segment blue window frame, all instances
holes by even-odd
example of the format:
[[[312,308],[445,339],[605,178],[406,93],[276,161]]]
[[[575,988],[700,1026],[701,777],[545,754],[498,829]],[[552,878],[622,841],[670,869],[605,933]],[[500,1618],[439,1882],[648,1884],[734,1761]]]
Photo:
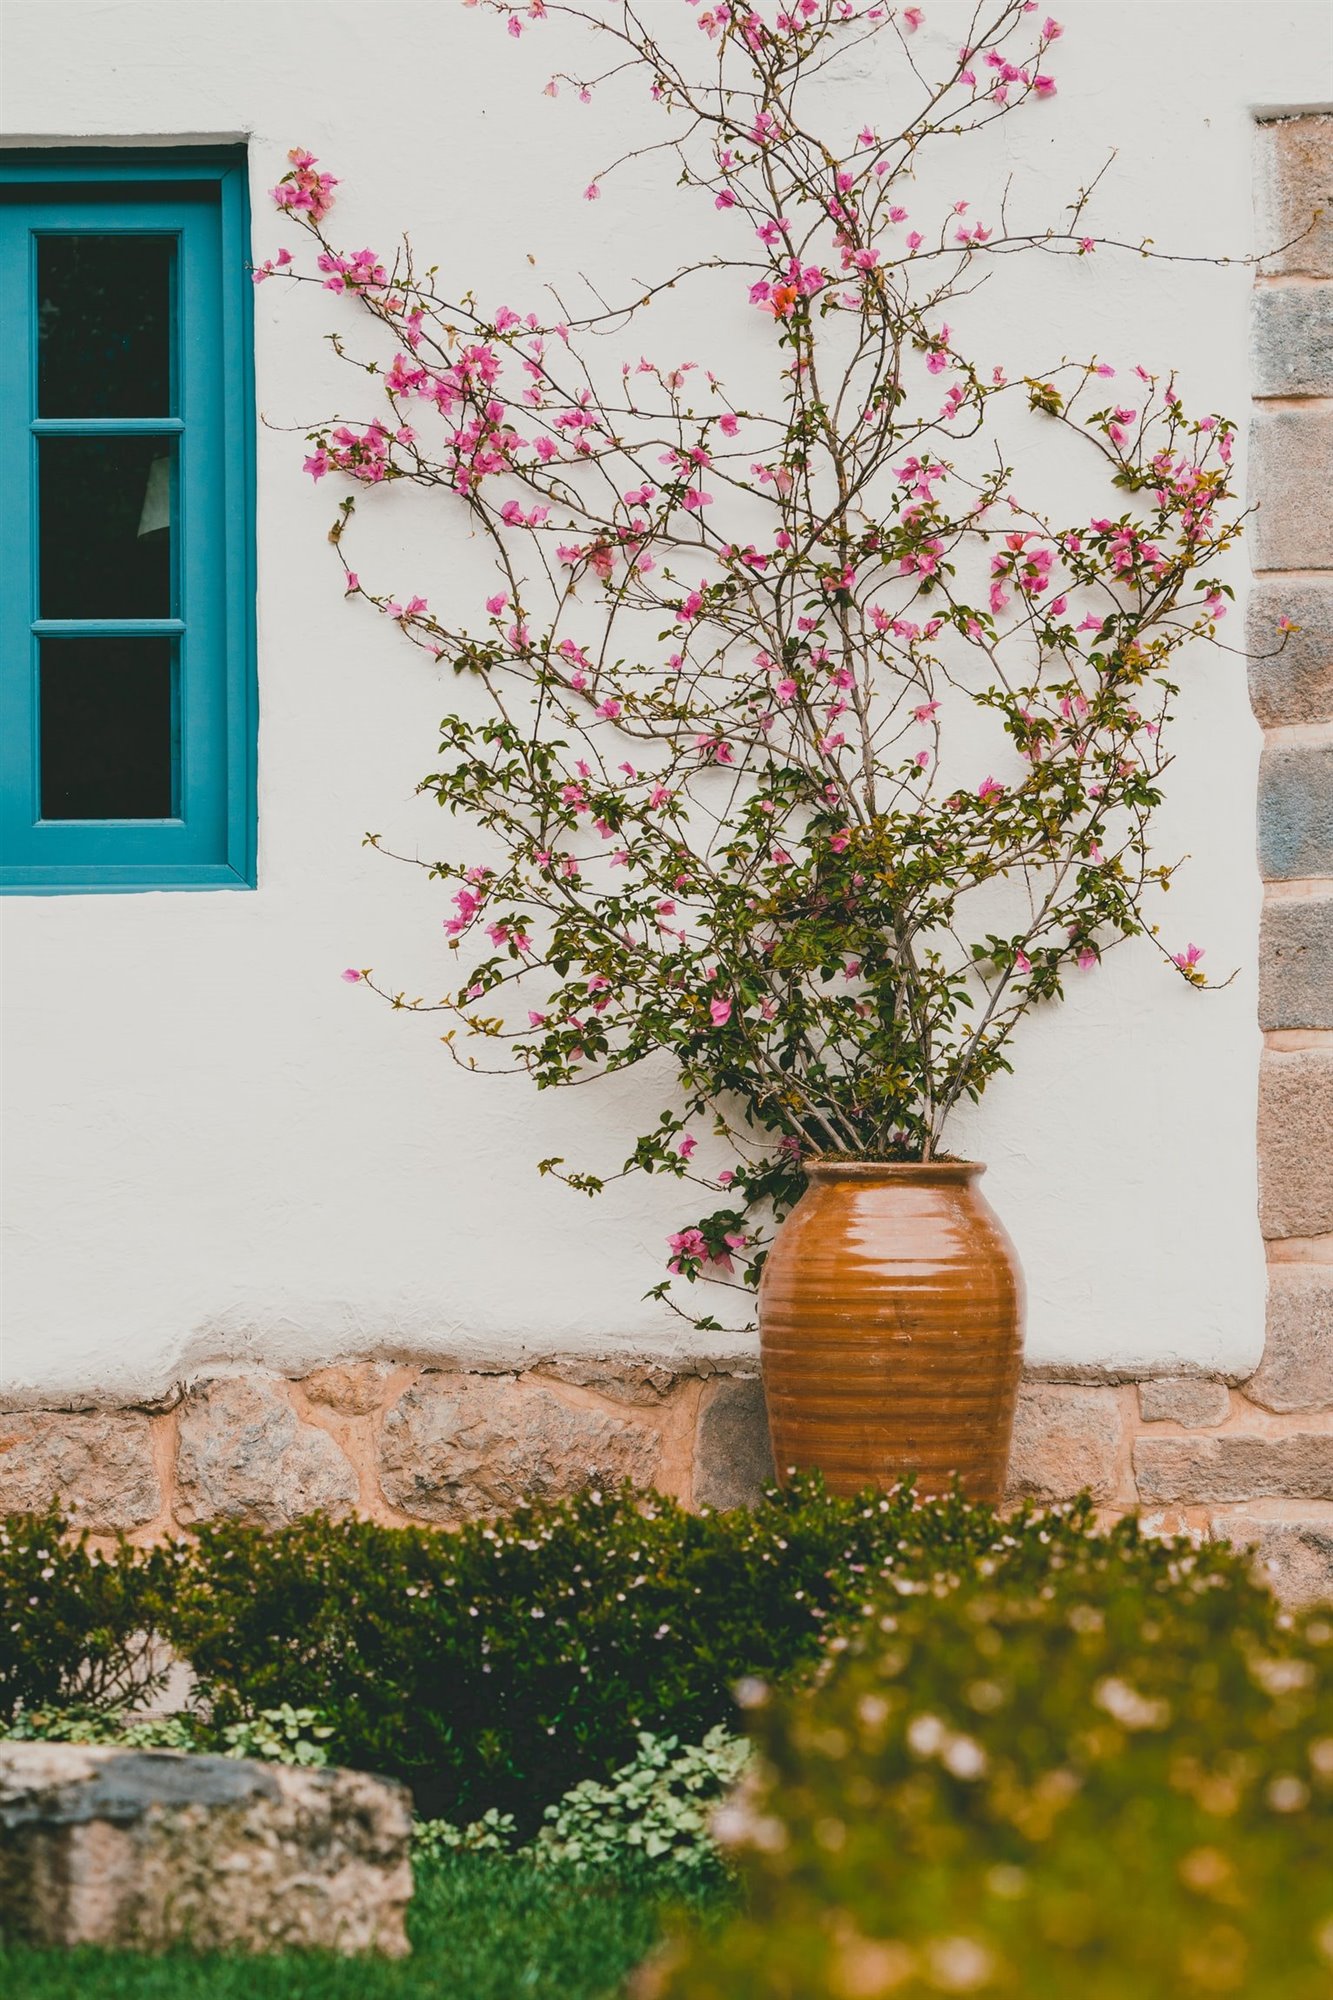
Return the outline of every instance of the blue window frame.
[[[0,154],[0,443],[9,489],[0,530],[0,888],[39,893],[253,886],[255,880],[254,439],[247,185],[243,152],[185,150]]]

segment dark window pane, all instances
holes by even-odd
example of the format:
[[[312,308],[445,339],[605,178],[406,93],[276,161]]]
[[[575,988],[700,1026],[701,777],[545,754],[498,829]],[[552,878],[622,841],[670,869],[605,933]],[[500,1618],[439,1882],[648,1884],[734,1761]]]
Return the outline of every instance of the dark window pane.
[[[45,417],[148,417],[172,414],[170,348],[173,235],[123,234],[38,236],[38,415]]]
[[[109,438],[42,437],[38,440],[41,574],[40,615],[45,618],[167,617],[171,615],[171,516],[174,487],[175,439],[125,436]]]
[[[40,723],[41,767],[41,817],[46,820],[155,819],[172,817],[175,744],[173,641],[155,638],[46,639],[41,640]]]

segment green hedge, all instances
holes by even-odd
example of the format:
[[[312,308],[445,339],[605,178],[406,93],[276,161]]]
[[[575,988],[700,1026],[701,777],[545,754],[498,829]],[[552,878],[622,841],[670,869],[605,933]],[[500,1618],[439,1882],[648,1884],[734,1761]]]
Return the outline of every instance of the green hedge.
[[[979,1575],[886,1595],[814,1692],[754,1698],[760,1777],[728,1816],[746,1879],[745,1909],[718,1936],[683,1945],[647,1991],[669,2000],[909,2000],[959,1993],[1009,2000],[1328,2000],[1333,1991],[1333,1611],[1286,1618],[1227,1552],[1142,1540],[1131,1521],[1099,1541],[1057,1535],[1044,1569],[982,1562]]]
[[[829,1629],[855,1615],[876,1576],[926,1577],[987,1558],[1044,1562],[1051,1534],[1080,1539],[1087,1512],[1001,1521],[992,1511],[954,1499],[917,1507],[907,1492],[854,1501],[833,1499],[810,1481],[771,1495],[752,1512],[690,1514],[672,1502],[623,1490],[525,1510],[503,1520],[444,1532],[310,1518],[277,1533],[222,1524],[166,1551],[118,1550],[103,1564],[81,1542],[61,1543],[58,1517],[12,1518],[0,1543],[0,1704],[5,1712],[85,1697],[81,1659],[113,1659],[134,1632],[158,1633],[194,1665],[217,1729],[285,1702],[319,1711],[334,1760],[406,1778],[423,1812],[465,1822],[494,1807],[534,1830],[545,1807],[582,1779],[604,1777],[633,1756],[642,1730],[696,1744],[718,1723],[735,1720],[732,1686],[745,1675],[785,1678],[815,1659]]]

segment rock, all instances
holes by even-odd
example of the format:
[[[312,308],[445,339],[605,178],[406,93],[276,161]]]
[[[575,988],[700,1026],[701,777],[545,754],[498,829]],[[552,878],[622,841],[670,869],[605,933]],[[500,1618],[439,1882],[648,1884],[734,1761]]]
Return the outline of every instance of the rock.
[[[660,1456],[661,1433],[648,1425],[563,1401],[552,1389],[506,1377],[426,1374],[402,1395],[386,1415],[380,1443],[380,1485],[389,1504],[415,1518],[440,1524],[509,1509],[529,1500],[561,1498],[593,1484],[612,1485],[627,1479],[645,1487],[654,1481]]]
[[[1266,898],[1262,921],[1259,965],[1260,987],[1260,1026],[1265,1029],[1333,1029],[1333,889],[1328,893],[1291,898]]]
[[[1263,272],[1333,277],[1333,116],[1323,112],[1262,121],[1257,128],[1258,151],[1256,196],[1258,249],[1266,254],[1262,266]]]
[[[1333,1603],[1333,1518],[1323,1517],[1306,1521],[1271,1520],[1235,1514],[1213,1516],[1209,1529],[1214,1540],[1227,1541],[1237,1548],[1253,1548],[1257,1574],[1287,1606],[1298,1607],[1318,1603]]]
[[[1048,1384],[1024,1384],[1019,1391],[1006,1494],[1007,1499],[1068,1500],[1086,1487],[1099,1502],[1114,1499],[1118,1489],[1119,1450],[1124,1426],[1115,1391],[1092,1388],[1065,1388]]]
[[[1256,570],[1333,569],[1333,514],[1327,506],[1327,466],[1333,462],[1333,411],[1321,406],[1265,409],[1261,404],[1252,422],[1250,436],[1250,497],[1260,505],[1253,526],[1252,560]]]
[[[1229,1413],[1230,1401],[1227,1385],[1223,1382],[1200,1377],[1183,1376],[1142,1382],[1139,1387],[1140,1414],[1144,1422],[1172,1421],[1185,1426],[1200,1427],[1214,1426],[1223,1422]]]
[[[347,1513],[359,1497],[356,1474],[336,1443],[325,1431],[301,1423],[279,1384],[267,1376],[217,1377],[193,1388],[181,1408],[176,1513],[182,1524],[215,1519],[246,1520],[270,1527],[281,1526],[319,1509],[335,1517]]]
[[[41,1946],[264,1951],[318,1948],[347,1955],[372,1951],[399,1957],[409,1950],[403,1921],[411,1894],[409,1794],[398,1784],[355,1771],[293,1768],[226,1758],[67,1744],[2,1742],[0,1746],[0,1919],[7,1934]]]
[[[299,1387],[311,1404],[328,1408],[343,1417],[364,1416],[376,1410],[384,1400],[387,1386],[395,1371],[391,1365],[363,1361],[354,1365],[325,1368],[300,1379]]]
[[[1249,1400],[1276,1414],[1333,1407],[1333,1267],[1312,1265],[1271,1266],[1269,1273],[1266,1343],[1258,1370],[1243,1386]]]
[[[707,1392],[698,1421],[695,1450],[693,1504],[721,1510],[755,1505],[774,1478],[774,1466],[762,1383],[759,1379],[723,1378]]]
[[[1333,1230],[1333,1050],[1318,1048],[1289,1052],[1265,1051],[1260,1064],[1258,1137],[1261,1227],[1266,1238],[1321,1236]]]
[[[683,1380],[683,1371],[669,1363],[642,1358],[557,1356],[536,1364],[532,1374],[590,1390],[609,1399],[636,1405],[652,1406],[662,1403]]]
[[[1260,871],[1266,881],[1333,876],[1333,737],[1323,741],[1268,743],[1261,756],[1258,804],[1258,838]],[[1333,465],[1333,438],[1330,434],[1330,461]]]
[[[1133,1445],[1133,1461],[1140,1497],[1146,1505],[1172,1502],[1200,1504],[1261,1498],[1314,1499],[1333,1498],[1333,1434],[1311,1432],[1280,1435],[1230,1433],[1197,1438],[1139,1437]]]
[[[1333,285],[1257,286],[1251,296],[1251,378],[1255,397],[1333,396]]]
[[[133,1529],[158,1517],[163,1507],[162,1490],[154,1459],[151,1422],[146,1414],[132,1409],[84,1412],[23,1411],[0,1414],[0,1512],[41,1511],[58,1498],[74,1525],[100,1532]]]
[[[1251,656],[1249,678],[1252,705],[1260,722],[1269,727],[1333,719],[1333,579],[1292,578],[1256,578],[1250,594],[1247,616],[1247,646]],[[1281,617],[1289,617],[1298,629],[1284,637],[1276,628]]]

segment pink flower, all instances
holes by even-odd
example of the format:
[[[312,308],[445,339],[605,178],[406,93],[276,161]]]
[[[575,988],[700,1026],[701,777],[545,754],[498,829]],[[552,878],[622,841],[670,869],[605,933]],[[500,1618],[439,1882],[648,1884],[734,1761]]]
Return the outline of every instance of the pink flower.
[[[723,1027],[729,1022],[733,1009],[732,1001],[728,998],[719,998],[710,1001],[710,1012],[712,1023],[715,1027]]]
[[[688,1161],[697,1147],[697,1139],[692,1135],[686,1134],[681,1140],[677,1150],[679,1157]]]
[[[1089,945],[1085,945],[1080,948],[1077,957],[1077,964],[1080,969],[1089,969],[1095,966],[1098,961],[1097,953]]]
[[[1023,950],[1019,949],[1014,952],[1013,969],[1018,972],[1024,974],[1031,972],[1031,961]]]
[[[919,231],[910,231],[905,240],[909,251],[914,252],[921,248],[924,239]]]
[[[486,603],[486,608],[489,614],[496,616],[502,615],[506,609],[509,601],[507,594],[498,593],[487,598]]]
[[[363,976],[361,972],[351,968],[347,968],[340,975],[343,980],[349,983],[359,983]]]
[[[588,185],[584,192],[584,199],[588,201],[593,201],[599,199],[601,190],[597,183],[594,182]]]
[[[846,851],[850,840],[850,828],[843,828],[830,836],[829,845],[834,852],[839,853]]]
[[[1191,942],[1187,947],[1185,952],[1175,955],[1172,962],[1183,970],[1187,971],[1195,967],[1205,954],[1204,950]]]
[[[737,434],[739,427],[737,416],[729,413],[722,416],[719,420],[719,427],[724,435],[731,437]]]
[[[1004,791],[1004,786],[992,776],[988,776],[978,788],[977,797],[981,803],[989,803],[991,799],[1000,797]]]
[[[910,6],[903,11],[902,19],[904,27],[908,32],[915,32],[921,25],[924,18],[923,10],[916,6]]]

